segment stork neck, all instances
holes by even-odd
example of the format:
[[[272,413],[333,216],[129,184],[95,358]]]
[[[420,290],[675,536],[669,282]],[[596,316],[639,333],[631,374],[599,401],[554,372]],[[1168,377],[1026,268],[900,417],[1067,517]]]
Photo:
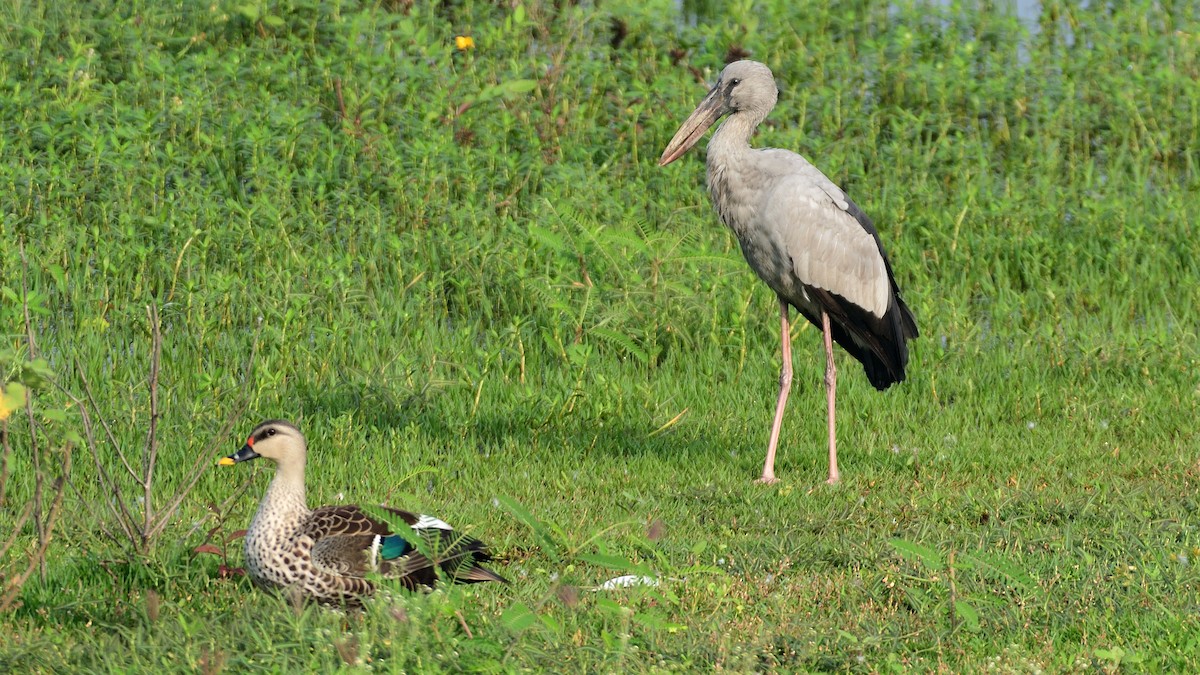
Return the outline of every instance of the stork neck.
[[[755,151],[749,146],[749,139],[762,117],[746,110],[735,114],[726,119],[713,135],[707,149],[707,185],[715,208],[723,222],[742,238],[748,225],[753,222],[759,203],[759,195],[764,183],[757,174],[758,166],[754,159]]]
[[[721,124],[711,138],[707,151],[710,156],[728,157],[750,151],[749,141],[755,130],[765,116],[765,112],[747,110],[738,112],[731,115]]]

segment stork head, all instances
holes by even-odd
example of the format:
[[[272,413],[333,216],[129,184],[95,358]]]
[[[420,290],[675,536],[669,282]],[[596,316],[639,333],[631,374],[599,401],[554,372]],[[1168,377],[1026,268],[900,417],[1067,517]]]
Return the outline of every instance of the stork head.
[[[724,68],[716,83],[696,109],[681,126],[665,149],[658,166],[664,166],[677,159],[687,152],[717,120],[728,114],[741,114],[750,116],[752,126],[764,119],[777,101],[778,91],[770,69],[764,64],[748,60],[732,62]]]
[[[236,453],[220,460],[219,464],[223,466],[231,466],[237,463],[251,460],[261,457],[269,459],[279,465],[303,465],[306,458],[306,439],[295,425],[283,420],[269,420],[259,424],[248,437],[245,443]]]

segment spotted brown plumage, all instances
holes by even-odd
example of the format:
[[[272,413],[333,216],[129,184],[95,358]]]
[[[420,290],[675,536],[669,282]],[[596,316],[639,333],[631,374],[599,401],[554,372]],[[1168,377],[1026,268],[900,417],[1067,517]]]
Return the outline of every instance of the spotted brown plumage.
[[[247,531],[244,550],[248,575],[258,586],[270,589],[290,589],[322,602],[355,605],[375,590],[375,585],[364,576],[374,572],[395,579],[408,588],[434,585],[439,569],[451,580],[464,583],[507,580],[480,564],[492,560],[482,542],[457,532],[438,518],[380,506],[392,520],[408,524],[409,532],[395,532],[390,524],[353,505],[326,506],[310,510],[306,505],[304,477],[307,443],[299,428],[284,420],[269,420],[258,425],[238,452],[221,460],[223,466],[263,457],[276,462],[276,472]]]

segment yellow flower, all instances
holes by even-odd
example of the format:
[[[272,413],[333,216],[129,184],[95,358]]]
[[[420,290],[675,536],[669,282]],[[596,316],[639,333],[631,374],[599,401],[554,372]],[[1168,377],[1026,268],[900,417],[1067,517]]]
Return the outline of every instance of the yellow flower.
[[[474,48],[475,43],[472,37],[459,35],[455,37],[455,45],[458,50],[463,51]]]

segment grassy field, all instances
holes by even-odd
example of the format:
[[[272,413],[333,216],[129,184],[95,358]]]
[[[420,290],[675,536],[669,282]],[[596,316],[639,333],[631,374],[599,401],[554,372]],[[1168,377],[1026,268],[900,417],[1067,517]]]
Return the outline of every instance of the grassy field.
[[[1039,18],[1022,23],[1005,4],[852,2],[798,9],[790,2],[351,1],[34,3],[17,0],[0,6],[0,124],[0,379],[28,387],[28,408],[9,385],[0,512],[1,592],[14,591],[0,617],[0,672],[501,671],[618,672],[699,671],[1194,672],[1200,669],[1200,375],[1200,242],[1200,10],[1194,2],[1047,3]],[[778,486],[757,486],[779,372],[776,301],[746,266],[703,191],[703,150],[660,170],[659,152],[730,55],[766,61],[784,93],[755,142],[805,153],[873,216],[920,328],[906,383],[880,395],[843,352],[839,392],[841,485],[825,486],[823,363],[818,330],[795,327],[796,380],[781,442]],[[227,559],[208,551],[248,524],[271,467],[214,467],[263,417],[291,418],[309,435],[309,503],[383,503],[435,513],[490,543],[512,583],[381,598],[358,617],[292,605],[237,576],[241,540],[229,540]],[[594,591],[605,579],[628,573],[659,576],[661,586]]]

